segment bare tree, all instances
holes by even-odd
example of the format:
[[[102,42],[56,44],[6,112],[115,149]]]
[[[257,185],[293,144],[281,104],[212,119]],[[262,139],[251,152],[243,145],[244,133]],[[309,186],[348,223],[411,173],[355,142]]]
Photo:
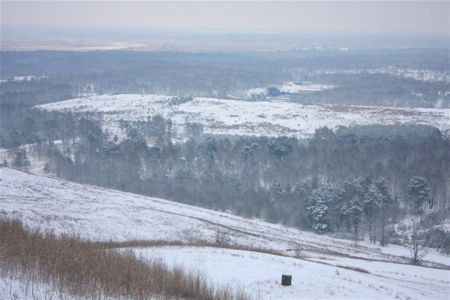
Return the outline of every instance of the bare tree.
[[[428,254],[428,250],[425,246],[423,235],[417,232],[416,224],[414,222],[413,225],[413,232],[411,238],[411,245],[410,243],[409,248],[411,255],[411,259],[413,264],[420,264],[420,263],[424,257]]]

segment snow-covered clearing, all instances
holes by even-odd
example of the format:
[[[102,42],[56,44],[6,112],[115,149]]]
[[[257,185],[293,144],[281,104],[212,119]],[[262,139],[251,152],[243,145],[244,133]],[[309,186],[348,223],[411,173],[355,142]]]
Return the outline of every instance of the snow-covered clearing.
[[[27,75],[25,76],[14,76],[7,79],[4,79],[0,80],[0,83],[9,82],[25,82],[36,81],[46,79],[50,78],[49,77],[45,75]]]
[[[316,92],[331,89],[335,86],[323,84],[301,83],[288,82],[283,84],[278,87],[279,91],[283,93],[293,94],[297,94],[303,92]]]
[[[205,133],[231,135],[268,136],[290,136],[303,138],[312,136],[316,129],[326,126],[333,129],[343,126],[374,124],[423,124],[435,126],[445,132],[450,131],[450,109],[422,108],[395,108],[360,106],[326,105],[305,105],[284,101],[264,101],[260,102],[211,98],[195,98],[191,101],[180,104],[174,104],[170,101],[175,97],[155,95],[122,94],[124,95],[101,95],[79,98],[37,106],[37,108],[52,111],[69,111],[77,113],[96,113],[102,120],[104,129],[115,134],[121,135],[120,121],[127,121],[131,122],[144,121],[155,115],[160,115],[172,121],[174,131],[173,135],[175,139],[184,140],[186,124],[193,123],[199,123],[203,125]]]
[[[321,84],[305,82],[287,82],[280,85],[272,86],[270,87],[278,90],[280,94],[284,94],[293,95],[302,93],[307,92],[317,92],[332,89],[335,87],[332,85]],[[244,98],[251,99],[263,97],[269,97],[269,88],[251,88],[243,93]]]
[[[13,166],[17,150],[25,151],[29,164],[26,168],[27,171],[36,174],[40,174],[47,175],[49,170],[46,170],[46,166],[48,163],[47,157],[42,153],[45,153],[45,144],[36,143],[34,144],[25,144],[21,145],[16,149],[13,148],[11,149],[0,148],[0,163],[4,166]],[[61,139],[52,141],[54,147],[56,147],[59,151],[63,152],[68,151],[74,145],[70,143],[64,143]],[[78,141],[76,138],[74,141]]]
[[[22,145],[17,148],[24,151],[27,153],[27,158],[30,164],[28,170],[34,173],[39,174],[43,174],[46,163],[45,158],[41,156],[35,151],[36,144],[25,144],[27,145]],[[8,149],[0,148],[0,163],[10,166],[13,164],[15,157],[16,150],[12,149]]]

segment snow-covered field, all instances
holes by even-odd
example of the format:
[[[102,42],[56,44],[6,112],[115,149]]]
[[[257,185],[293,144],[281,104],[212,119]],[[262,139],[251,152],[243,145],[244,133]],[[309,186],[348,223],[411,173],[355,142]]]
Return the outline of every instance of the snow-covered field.
[[[427,82],[441,82],[450,83],[450,71],[443,71],[433,70],[429,69],[397,68],[393,66],[386,66],[386,67],[367,69],[356,69],[334,70],[320,70],[312,72],[310,74],[321,75],[328,75],[341,74],[350,75],[371,74],[375,74],[388,75],[421,81]]]
[[[135,248],[137,254],[150,259],[162,259],[172,266],[181,265],[191,270],[199,270],[209,278],[214,284],[227,284],[244,291],[256,299],[316,299],[321,298],[344,299],[444,299],[448,298],[449,278],[449,271],[388,263],[361,261],[352,259],[338,260],[334,258],[322,258],[318,263],[313,261],[239,250],[213,248],[181,247]],[[286,287],[280,286],[281,274],[292,275],[292,286]],[[361,267],[361,271],[350,270],[344,266],[356,266]]]
[[[137,253],[150,257],[161,257],[169,263],[184,264],[189,268],[194,267],[208,274],[213,282],[239,285],[258,299],[340,298],[377,298],[446,299],[450,286],[450,270],[445,270],[405,265],[409,255],[408,249],[398,246],[389,246],[381,249],[364,241],[356,245],[351,241],[338,239],[323,235],[318,235],[279,225],[267,223],[257,219],[249,219],[160,199],[75,183],[59,179],[26,173],[7,168],[0,168],[0,216],[16,217],[22,219],[27,226],[62,233],[71,233],[86,239],[108,241],[153,240],[191,241],[196,240],[215,241],[218,232],[222,232],[230,243],[256,247],[270,248],[291,255],[286,249],[299,248],[302,259],[246,251],[215,248],[168,247],[136,249]],[[426,260],[450,266],[449,257],[431,251]],[[284,288],[278,284],[281,274],[286,272],[293,273],[293,286]],[[354,267],[365,269],[368,273],[348,269]]]
[[[48,79],[49,77],[45,75],[27,75],[25,76],[14,76],[8,79],[4,79],[0,80],[0,83],[9,82],[25,82],[36,81],[44,79]]]
[[[278,87],[279,91],[284,93],[295,94],[302,92],[316,92],[331,89],[334,87],[331,85],[322,84],[300,83],[288,82],[283,84]]]
[[[37,108],[52,111],[69,111],[79,113],[97,113],[103,121],[103,127],[113,134],[121,135],[120,121],[145,121],[150,117],[158,114],[173,121],[174,135],[175,139],[183,139],[186,123],[201,123],[204,127],[204,132],[209,134],[281,136],[310,137],[318,128],[326,126],[332,129],[336,129],[340,126],[348,126],[366,124],[423,124],[435,126],[445,132],[450,132],[450,109],[416,108],[393,108],[362,106],[323,105],[305,105],[284,101],[268,101],[262,102],[209,98],[195,98],[191,101],[176,105],[170,102],[174,97],[155,95],[122,94],[124,95],[101,95],[79,98],[37,106]]]
[[[308,82],[298,82],[300,83],[292,82],[287,82],[279,85],[271,87],[278,90],[282,94],[287,94],[292,95],[307,92],[315,92],[332,89],[335,87],[331,85],[310,83]],[[244,98],[251,99],[263,97],[269,97],[269,92],[268,88],[251,88],[244,93]]]

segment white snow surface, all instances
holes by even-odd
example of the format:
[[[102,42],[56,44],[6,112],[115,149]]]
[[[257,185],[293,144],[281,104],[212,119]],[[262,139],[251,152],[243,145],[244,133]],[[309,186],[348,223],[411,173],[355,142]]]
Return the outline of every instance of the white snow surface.
[[[218,232],[223,232],[231,244],[274,249],[288,255],[294,255],[286,249],[298,248],[303,259],[247,251],[204,247],[176,247],[136,248],[137,253],[149,258],[161,258],[170,264],[182,264],[189,268],[194,268],[206,273],[214,284],[225,284],[242,288],[256,299],[310,299],[325,298],[388,299],[393,298],[408,299],[446,299],[450,284],[449,257],[432,251],[426,258],[428,264],[435,262],[446,265],[447,270],[406,265],[409,255],[408,248],[397,246],[379,247],[360,241],[357,246],[351,241],[302,231],[279,225],[164,200],[37,175],[3,167],[0,171],[0,217],[13,217],[21,219],[28,227],[60,233],[75,234],[84,239],[103,241],[157,240],[180,241],[204,240],[214,242]],[[293,287],[283,287],[279,285],[280,276],[285,273],[293,274]],[[356,267],[365,270],[370,273],[349,270]]]
[[[301,92],[314,92],[326,90],[334,88],[334,86],[330,85],[323,84],[301,83],[288,82],[278,86],[279,91],[285,93],[293,94],[297,94]]]
[[[0,275],[0,299],[23,300],[49,300],[53,299],[70,300],[75,300],[88,299],[88,298],[77,296],[76,297],[65,291],[60,291],[57,286],[47,283],[39,281],[32,277],[15,275],[4,276]]]
[[[169,103],[174,98],[170,96],[152,95],[123,94],[119,95],[99,95],[79,98],[41,105],[36,108],[52,111],[69,111],[77,113],[95,113],[102,119],[103,127],[111,133],[120,135],[122,131],[119,125],[120,121],[144,121],[153,116],[158,114],[173,121],[174,139],[183,140],[186,123],[199,123],[203,125],[205,133],[231,135],[268,136],[290,136],[302,138],[312,136],[316,129],[326,126],[331,129],[335,129],[341,126],[363,125],[370,124],[422,124],[435,126],[444,132],[450,132],[450,109],[424,108],[397,108],[339,105],[304,105],[280,100],[256,102],[251,101],[196,97],[191,101],[177,105]]]
[[[217,248],[179,247],[158,247],[156,248],[139,248],[133,249],[137,254],[148,259],[162,259],[171,266],[182,266],[193,271],[199,271],[207,276],[214,284],[231,286],[244,291],[254,299],[276,299],[280,300],[289,299],[447,299],[450,280],[448,270],[439,270],[414,266],[393,264],[384,262],[376,262],[330,257],[317,259],[317,262],[308,260],[247,251]],[[292,275],[292,285],[286,287],[280,286],[281,274]],[[351,270],[350,267],[358,267],[362,270]]]
[[[9,82],[25,82],[36,81],[44,79],[48,79],[49,77],[45,75],[26,75],[24,76],[12,76],[11,78],[5,79],[0,80],[0,83]]]
[[[298,94],[302,92],[315,92],[332,89],[335,87],[332,85],[320,84],[305,82],[306,83],[299,82],[301,83],[291,82],[287,82],[273,87],[277,88],[281,93],[294,94]],[[268,88],[251,88],[244,93],[245,98],[251,99],[268,96]]]

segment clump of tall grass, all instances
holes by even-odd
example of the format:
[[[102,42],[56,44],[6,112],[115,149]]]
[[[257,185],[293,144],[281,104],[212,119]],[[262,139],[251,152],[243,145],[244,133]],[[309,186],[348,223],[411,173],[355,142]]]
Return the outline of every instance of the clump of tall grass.
[[[33,274],[33,278],[50,284],[61,291],[67,291],[74,295],[100,299],[109,297],[131,299],[152,299],[156,298],[171,299],[214,299],[223,300],[248,298],[241,292],[236,292],[228,287],[215,287],[209,284],[205,277],[199,273],[189,272],[179,267],[170,268],[163,262],[159,260],[145,260],[136,256],[132,251],[119,251],[100,246],[96,243],[85,241],[66,235],[58,236],[52,233],[44,233],[37,230],[28,230],[19,220],[0,219],[0,264],[3,275],[13,274],[22,274],[29,279],[29,274]]]

